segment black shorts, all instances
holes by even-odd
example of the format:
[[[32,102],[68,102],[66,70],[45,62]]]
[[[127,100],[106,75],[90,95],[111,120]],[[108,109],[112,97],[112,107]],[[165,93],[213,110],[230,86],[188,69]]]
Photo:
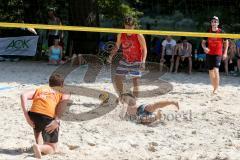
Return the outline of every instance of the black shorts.
[[[169,62],[170,64],[172,57],[172,55],[165,55],[164,58],[168,64]]]
[[[169,68],[171,65],[171,63],[172,55],[164,55],[165,63]],[[175,58],[175,57],[174,56],[174,58]]]
[[[46,126],[51,123],[54,119],[55,118],[48,117],[48,116],[37,113],[31,112],[29,111],[28,113],[35,126],[34,130],[37,134],[38,133],[42,132],[43,141],[45,142],[52,143],[56,143],[58,142],[58,138],[59,128],[56,129],[50,134],[45,131]]]
[[[145,104],[141,105],[137,108],[137,116],[141,116],[141,117],[153,115],[153,112],[150,112],[146,110],[145,109],[147,105],[143,105]]]
[[[85,52],[83,45],[80,41],[74,40],[73,43],[73,54],[79,55],[80,54],[84,54]]]
[[[208,70],[211,70],[215,68],[219,68],[221,64],[222,56],[215,55],[211,55],[207,54],[206,57],[206,62]]]

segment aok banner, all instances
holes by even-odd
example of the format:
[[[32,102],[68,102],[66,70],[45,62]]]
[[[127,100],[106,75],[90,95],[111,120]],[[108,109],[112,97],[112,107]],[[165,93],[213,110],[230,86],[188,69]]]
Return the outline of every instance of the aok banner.
[[[0,38],[0,55],[11,55],[28,56],[34,56],[36,53],[38,38],[40,37],[36,36],[22,36],[20,37],[14,37]]]

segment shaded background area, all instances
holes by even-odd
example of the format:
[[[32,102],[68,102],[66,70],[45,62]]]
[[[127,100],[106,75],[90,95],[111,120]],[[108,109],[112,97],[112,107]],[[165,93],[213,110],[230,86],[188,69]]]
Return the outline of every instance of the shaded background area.
[[[122,18],[126,15],[131,15],[137,18],[139,27],[143,29],[154,30],[192,31],[205,32],[209,26],[209,20],[214,14],[220,18],[220,26],[228,33],[240,33],[240,1],[232,0],[158,0],[151,0],[147,1],[139,0],[83,0],[80,1],[76,0],[22,0],[12,0],[6,1],[2,0],[0,4],[0,22],[15,22],[36,23],[47,24],[48,20],[48,10],[53,8],[58,18],[59,17],[64,25],[88,26],[97,27],[107,27],[122,28]],[[81,52],[81,54],[98,54],[100,41],[114,41],[116,35],[112,34],[80,32],[71,32],[65,31],[63,42],[65,55],[70,56],[75,52]],[[38,55],[44,55],[40,52],[46,50],[47,38],[46,30],[37,30],[39,36]],[[22,35],[23,33],[17,29],[10,29],[2,28],[0,31],[0,37]],[[155,36],[146,36],[149,53],[151,50],[151,42]],[[199,39],[194,38],[195,44],[199,43]],[[160,36],[157,36],[157,38],[164,39]]]
[[[146,23],[150,23],[159,27],[156,29],[165,29],[169,30],[173,29],[185,31],[196,30],[205,31],[205,26],[209,18],[213,15],[219,16],[225,30],[232,33],[239,33],[240,21],[239,13],[240,1],[230,0],[201,0],[197,1],[193,0],[151,0],[147,1],[139,0],[87,0],[89,1],[83,0],[80,1],[76,0],[57,0],[12,0],[8,1],[1,1],[0,6],[0,21],[9,22],[16,22],[23,19],[27,23],[40,23],[44,24],[47,23],[47,11],[51,8],[55,9],[57,15],[60,17],[64,24],[82,25],[87,26],[91,24],[95,26],[101,25],[106,26],[115,26],[120,25],[119,21],[125,14],[130,14],[141,19],[142,28],[146,28]]]

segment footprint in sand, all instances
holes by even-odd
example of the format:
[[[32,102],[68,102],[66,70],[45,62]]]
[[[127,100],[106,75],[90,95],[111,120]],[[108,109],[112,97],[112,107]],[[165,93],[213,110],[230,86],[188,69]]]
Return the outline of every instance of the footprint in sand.
[[[218,101],[222,100],[222,97],[218,96],[214,97],[211,99],[211,102],[216,101]]]
[[[223,153],[218,153],[218,155],[214,158],[212,159],[215,160],[230,160],[228,156],[229,155],[221,154]]]
[[[158,146],[158,143],[154,142],[150,142],[149,145],[156,146]]]
[[[131,147],[136,148],[140,145],[136,144],[131,144],[130,143]]]
[[[155,146],[151,143],[149,143],[148,147],[148,151],[152,152],[156,152],[158,150],[154,147],[157,147]]]
[[[207,104],[205,103],[201,103],[200,106],[207,106]]]
[[[194,135],[198,134],[197,133],[196,130],[192,131],[193,136]]]
[[[67,145],[69,149],[70,150],[74,150],[80,147],[76,145]]]
[[[91,146],[96,146],[96,144],[89,142],[88,141],[88,145]]]

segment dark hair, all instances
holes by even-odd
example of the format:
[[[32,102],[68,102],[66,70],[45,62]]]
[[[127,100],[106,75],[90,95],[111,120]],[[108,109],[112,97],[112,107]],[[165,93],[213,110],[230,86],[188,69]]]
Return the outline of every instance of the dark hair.
[[[177,39],[177,44],[182,43],[182,40],[180,38],[178,41]]]
[[[59,43],[60,42],[60,38],[55,38],[54,37],[53,42],[57,41]]]
[[[183,36],[179,39],[181,39],[181,41],[187,40],[188,39],[184,36]]]
[[[136,24],[136,20],[132,17],[130,16],[128,16],[124,18],[124,24],[132,26]]]
[[[52,87],[58,87],[63,85],[64,80],[61,75],[57,74],[54,74],[50,76],[49,81],[49,86]]]
[[[50,12],[52,12],[53,15],[56,16],[56,9],[54,8],[48,8],[47,12],[48,10],[48,14]]]

